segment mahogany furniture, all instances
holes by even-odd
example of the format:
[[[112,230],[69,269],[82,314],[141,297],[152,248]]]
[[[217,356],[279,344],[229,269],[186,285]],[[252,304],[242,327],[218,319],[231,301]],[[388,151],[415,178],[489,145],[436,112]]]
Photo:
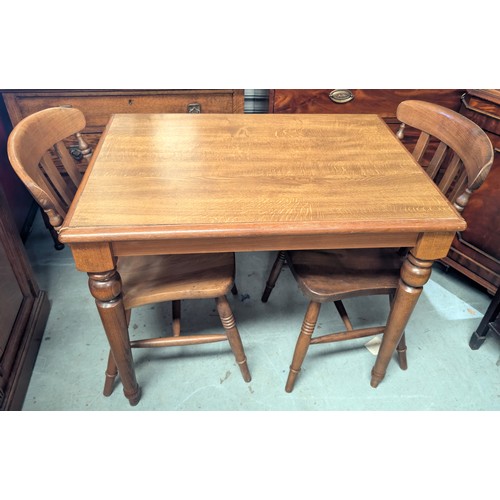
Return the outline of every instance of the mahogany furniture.
[[[462,215],[467,222],[468,227],[465,231],[458,233],[447,257],[442,261],[447,265],[459,271],[487,289],[489,293],[494,294],[500,285],[500,90],[475,90],[469,90],[462,97],[460,112],[479,125],[488,135],[495,149],[495,159],[488,177],[484,183],[472,196]]]
[[[0,410],[21,410],[49,313],[50,306],[46,293],[40,289],[21,239],[25,218],[32,204],[31,196],[10,167],[6,147],[8,134],[11,130],[2,109],[0,109]]]
[[[45,292],[40,289],[28,259],[2,186],[0,186],[0,334],[0,410],[21,410],[50,309],[49,301]]]
[[[228,340],[245,381],[251,381],[243,347],[230,306],[225,296],[233,285],[235,267],[234,254],[230,253],[198,255],[165,255],[121,256],[115,264],[120,273],[122,283],[111,273],[98,273],[90,281],[90,288],[97,301],[103,319],[109,315],[110,309],[121,307],[124,314],[120,319],[126,322],[121,327],[127,329],[132,308],[159,302],[173,301],[173,335],[169,337],[148,338],[130,342],[126,349],[201,344]],[[84,115],[77,108],[47,108],[28,116],[16,125],[8,139],[8,154],[13,168],[46,214],[48,219],[58,234],[81,180],[81,175],[62,140],[86,128]],[[180,300],[214,298],[224,330],[222,334],[180,335]],[[122,353],[115,349],[109,356],[104,392],[107,397],[111,394],[117,373],[116,364],[120,365]],[[56,152],[67,176],[63,176],[52,160],[51,148]],[[120,302],[107,301],[108,294],[121,289]],[[130,398],[131,404],[136,404],[140,398],[136,391],[128,395],[125,387],[125,392]],[[129,196],[120,196],[114,202],[128,203]],[[114,213],[114,207],[96,207]],[[109,331],[110,338],[117,333]],[[114,345],[113,338],[109,342]]]
[[[139,391],[132,360],[121,282],[115,259],[127,256],[278,250],[407,247],[411,249],[403,264],[386,330],[372,374],[371,385],[376,387],[384,377],[389,362],[422,289],[430,274],[432,262],[446,255],[455,232],[465,228],[465,223],[382,120],[375,115],[329,115],[215,114],[211,115],[159,114],[119,114],[112,117],[94,154],[59,234],[61,240],[71,246],[77,269],[89,274],[91,293],[95,298],[127,398],[137,402]]]
[[[489,306],[478,327],[471,337],[469,344],[471,349],[476,350],[483,344],[486,339],[486,337],[490,330],[500,336],[500,320],[499,316],[500,308],[500,289],[498,289]]]
[[[74,107],[82,111],[86,119],[86,124],[82,132],[82,137],[88,146],[84,146],[74,135],[65,142],[80,172],[84,172],[88,164],[89,153],[94,150],[102,133],[112,114],[117,113],[244,113],[244,91],[240,89],[151,90],[71,90],[67,89],[41,90],[1,90],[3,99],[13,126],[17,125],[23,118],[43,109],[61,106]],[[47,227],[52,235],[56,249],[64,248],[48,221],[44,219]],[[56,155],[52,156],[57,167],[63,169]],[[30,226],[32,221],[28,221],[26,225]]]
[[[375,250],[325,251],[294,251],[286,253],[286,259],[301,290],[310,301],[296,346],[285,390],[291,392],[310,345],[348,340],[380,334],[386,330],[386,325],[355,330],[341,301],[345,298],[378,294],[388,294],[392,297],[396,290],[404,253],[399,249],[379,249]],[[432,136],[439,144],[424,170],[454,205],[458,212],[462,212],[472,192],[484,182],[493,162],[493,148],[486,134],[475,124],[459,114],[439,105],[416,100],[407,100],[398,105],[397,116],[402,123],[401,129],[408,125],[422,131],[412,154],[418,165],[423,162]],[[315,326],[323,302],[334,302],[346,327],[344,331],[313,337]],[[398,350],[401,369],[407,369],[405,339],[402,335]],[[279,255],[270,275],[276,279],[283,261]],[[263,298],[267,299],[275,283],[269,281]]]
[[[500,100],[500,90],[430,89],[276,89],[269,92],[269,113],[377,113],[396,132],[401,124],[396,116],[396,109],[400,102],[410,99],[417,99],[438,104],[459,112],[480,125],[487,133],[496,150],[495,161],[487,180],[472,196],[470,202],[462,215],[469,225],[466,231],[458,233],[450,249],[448,256],[440,260],[446,265],[452,267],[484,287],[493,295],[500,283],[500,192]],[[403,143],[412,151],[419,135],[417,130],[407,126],[402,137]],[[436,145],[431,143],[431,155]]]

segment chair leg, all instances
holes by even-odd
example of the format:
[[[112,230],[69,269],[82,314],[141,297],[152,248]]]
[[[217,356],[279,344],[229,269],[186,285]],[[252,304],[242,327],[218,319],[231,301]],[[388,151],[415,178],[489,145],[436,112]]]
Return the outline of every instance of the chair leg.
[[[310,344],[311,340],[319,314],[321,306],[320,303],[311,301],[308,307],[302,326],[296,345],[288,377],[285,388],[285,391],[289,393],[292,392],[296,378],[300,370]]]
[[[406,370],[408,367],[407,362],[407,358],[406,354],[407,348],[405,340],[405,332],[403,332],[402,336],[398,345],[397,348],[398,357],[399,365],[402,370]]]
[[[272,290],[273,289],[278,278],[285,261],[286,257],[285,251],[279,251],[278,255],[274,263],[267,281],[266,286],[261,299],[263,303],[267,302]]]
[[[236,284],[237,283],[233,283],[233,286],[231,290],[232,295],[236,296],[237,294],[238,296],[238,290]]]
[[[43,209],[40,208],[40,210],[44,224],[46,228],[49,232],[53,240],[55,250],[61,250],[64,248],[64,244],[61,243],[58,238],[58,234],[51,223],[50,222],[48,216]]]
[[[181,321],[181,301],[179,300],[173,300],[172,303],[172,324],[173,336],[176,337],[180,336],[181,330],[180,319]]]
[[[353,330],[353,327],[346,310],[342,302],[343,301],[337,300],[339,301],[334,301],[334,304],[345,326],[348,331]]]
[[[236,324],[235,319],[229,304],[225,296],[221,296],[216,299],[217,310],[224,328],[230,345],[237,363],[239,366],[244,380],[247,382],[251,382],[251,376],[247,365],[247,361],[241,339]]]
[[[113,356],[110,350],[108,358],[108,363],[107,368],[105,374],[105,382],[103,391],[103,395],[107,397],[111,395],[113,391],[114,382],[116,377],[118,373],[116,364]]]
[[[116,364],[113,357],[111,350],[108,356],[108,361],[107,368],[105,374],[105,382],[103,392],[103,396],[110,396],[113,391],[113,387],[115,379],[118,373]],[[127,325],[128,326],[130,322],[131,314],[131,309],[127,309],[125,312]]]
[[[398,358],[399,365],[402,370],[406,370],[408,368],[407,361],[407,357],[406,353],[407,349],[405,337],[405,333],[404,330],[396,349],[397,350]],[[390,292],[389,297],[391,308],[393,303],[395,292]]]

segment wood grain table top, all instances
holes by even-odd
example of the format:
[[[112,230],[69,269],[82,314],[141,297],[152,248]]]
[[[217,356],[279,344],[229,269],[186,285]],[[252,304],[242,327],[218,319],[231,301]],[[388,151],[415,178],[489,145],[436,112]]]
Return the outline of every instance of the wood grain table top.
[[[94,155],[60,233],[62,242],[120,241],[163,238],[207,234],[229,235],[268,234],[296,234],[320,232],[341,233],[457,231],[466,228],[464,221],[382,120],[375,115],[169,114],[119,114],[112,117]]]

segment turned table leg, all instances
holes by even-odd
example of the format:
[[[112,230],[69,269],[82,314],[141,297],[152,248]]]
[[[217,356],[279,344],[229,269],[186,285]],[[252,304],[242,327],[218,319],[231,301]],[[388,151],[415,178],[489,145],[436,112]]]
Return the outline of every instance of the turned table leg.
[[[399,283],[395,295],[393,304],[376,361],[372,371],[371,383],[372,387],[377,387],[384,377],[390,360],[399,342],[413,310],[423,289],[423,285],[427,282],[430,276],[433,260],[425,260],[417,258],[410,252],[401,269],[401,274]]]
[[[136,380],[128,332],[127,321],[121,294],[121,279],[116,269],[107,272],[97,273],[88,273],[90,290],[95,300],[118,370],[123,386],[124,393],[132,406],[136,405],[140,398],[140,389]]]

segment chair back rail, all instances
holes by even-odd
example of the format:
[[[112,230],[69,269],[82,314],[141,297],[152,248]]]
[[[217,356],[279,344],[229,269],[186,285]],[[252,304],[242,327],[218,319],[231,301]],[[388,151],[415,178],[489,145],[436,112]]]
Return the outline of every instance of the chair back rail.
[[[494,152],[490,140],[481,128],[464,116],[440,105],[416,100],[409,100],[401,102],[397,109],[397,118],[404,124],[422,131],[412,153],[416,160],[425,167],[428,174],[435,182],[439,188],[454,204],[457,211],[462,211],[466,205],[471,193],[483,183],[493,163]],[[423,159],[433,137],[440,141],[433,156],[427,165],[423,165]]]
[[[47,215],[50,222],[56,230],[62,223],[80,182],[82,177],[62,140],[76,134],[85,128],[86,123],[83,113],[76,108],[58,107],[49,108],[24,118],[14,129],[9,137],[7,148],[10,162],[17,174]],[[63,174],[57,169],[50,153],[51,148],[59,157],[64,169]]]

